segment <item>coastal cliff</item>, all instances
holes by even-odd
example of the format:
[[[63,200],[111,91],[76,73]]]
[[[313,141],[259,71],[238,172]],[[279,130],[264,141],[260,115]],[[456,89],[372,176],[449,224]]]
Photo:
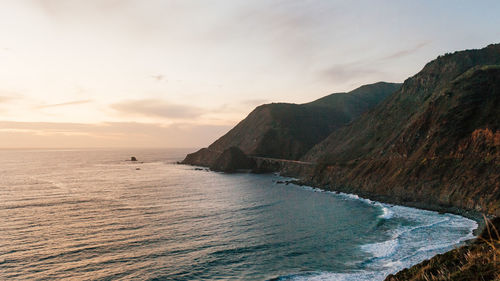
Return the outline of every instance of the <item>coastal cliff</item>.
[[[402,84],[381,82],[363,86],[348,93],[342,93],[332,94],[309,103],[301,104],[277,103],[267,104],[259,106],[231,130],[208,147],[188,155],[181,163],[195,165],[210,167],[223,152],[231,147],[237,147],[247,155],[292,160],[298,160],[311,148],[337,129],[349,123],[363,113],[372,108],[398,89]]]
[[[461,51],[441,56],[427,64],[420,72],[406,80],[403,85],[387,83],[378,83],[361,87],[349,93],[333,94],[307,104],[270,104],[259,106],[234,128],[208,147],[187,156],[182,163],[211,167],[228,148],[237,147],[247,156],[300,161],[296,163],[267,161],[264,168],[254,167],[253,171],[277,171],[283,174],[300,178],[304,183],[326,189],[359,194],[375,200],[437,210],[464,209],[500,216],[500,44],[494,44],[482,49]],[[301,163],[305,163],[306,168],[300,170]],[[231,160],[226,152],[226,161]]]
[[[367,197],[389,202],[438,209],[453,207],[500,215],[500,66],[500,45],[492,45],[480,50],[469,50],[443,56],[427,64],[421,72],[405,81],[402,88],[370,112],[335,132],[308,152],[302,160],[307,161],[316,161],[318,165],[314,173],[302,176],[308,183],[339,191],[361,194]]]
[[[330,190],[356,194],[379,201],[441,211],[449,211],[463,214],[470,212],[500,217],[500,44],[494,44],[478,50],[467,50],[441,56],[427,64],[419,73],[407,79],[399,89],[364,111],[347,117],[336,110],[327,123],[330,127],[320,130],[328,110],[318,115],[308,115],[307,122],[299,122],[304,116],[293,110],[286,110],[288,118],[276,119],[272,108],[293,108],[300,105],[271,104],[259,107],[227,134],[210,146],[186,157],[183,163],[206,166],[210,166],[228,146],[237,146],[247,155],[279,158],[266,162],[267,169],[300,179],[301,183]],[[472,245],[449,252],[392,276],[388,280],[471,280],[460,273],[466,270],[470,273],[483,265],[483,258],[491,257],[494,261],[487,264],[488,276],[498,278],[500,267],[495,259],[500,258],[497,239],[492,249],[490,244],[479,241]],[[289,131],[296,126],[302,130]],[[446,267],[447,273],[438,270]],[[300,134],[308,135],[305,140]],[[279,161],[286,159],[299,161]]]

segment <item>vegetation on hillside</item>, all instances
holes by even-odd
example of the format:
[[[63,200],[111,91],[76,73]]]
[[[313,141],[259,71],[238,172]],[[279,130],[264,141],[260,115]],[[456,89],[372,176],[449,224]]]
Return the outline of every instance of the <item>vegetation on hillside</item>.
[[[347,126],[336,131],[315,147],[303,158],[307,161],[316,161],[320,164],[313,175],[308,175],[308,183],[332,189],[360,194],[380,200],[403,204],[414,203],[418,206],[436,209],[443,207],[457,207],[500,215],[500,67],[491,64],[500,64],[500,45],[491,45],[484,49],[464,51],[442,57],[430,63],[419,73],[405,82],[399,91],[380,104],[372,111],[362,116]]]
[[[238,147],[247,155],[296,160],[303,156],[310,148],[321,141],[338,128],[347,124],[380,102],[399,88],[401,84],[381,82],[363,86],[348,93],[336,93],[306,104],[274,103],[259,106],[231,130],[208,147],[187,156],[183,163],[205,166],[210,166],[223,152],[231,147]]]

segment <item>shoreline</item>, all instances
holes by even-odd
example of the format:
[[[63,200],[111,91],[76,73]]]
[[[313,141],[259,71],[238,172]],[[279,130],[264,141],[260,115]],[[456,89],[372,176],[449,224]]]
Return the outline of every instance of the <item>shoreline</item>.
[[[415,201],[404,201],[382,195],[378,195],[360,192],[354,193],[349,193],[319,186],[311,182],[303,181],[299,179],[284,175],[282,177],[293,179],[288,182],[300,186],[306,186],[319,189],[324,191],[338,193],[350,194],[358,196],[361,198],[385,204],[396,205],[430,211],[434,211],[440,213],[448,213],[461,216],[472,220],[476,222],[479,226],[473,231],[473,235],[476,237],[485,229],[485,222],[484,217],[490,219],[494,216],[489,216],[478,211],[462,209],[457,207],[436,205]]]
[[[436,213],[439,215],[453,215],[468,219],[476,223],[475,229],[471,229],[471,232],[452,245],[448,245],[451,248],[440,253],[434,253],[417,262],[409,264],[403,268],[397,269],[392,273],[386,272],[384,280],[393,280],[392,277],[402,272],[406,272],[425,263],[444,255],[448,255],[457,251],[457,249],[467,249],[477,243],[478,238],[486,227],[485,215],[479,212],[465,210],[454,207],[431,206],[423,204],[410,204],[413,203],[420,203],[418,202],[405,202],[408,204],[396,203],[390,203],[385,200],[383,201],[374,199],[373,197],[365,197],[355,193],[348,193],[326,189],[307,184],[293,177],[279,175],[279,173],[274,173],[275,176],[284,179],[275,183],[278,184],[289,185],[289,184],[316,192],[330,193],[335,195],[349,198],[353,200],[359,200],[372,205],[379,205],[383,209],[395,207],[403,207],[421,211],[427,211]]]
[[[282,174],[278,171],[268,173],[287,179],[278,184],[287,184],[291,183],[300,186],[306,186],[319,189],[323,191],[356,195],[361,198],[385,204],[396,205],[441,213],[448,213],[461,216],[473,220],[479,225],[473,232],[473,234],[476,238],[484,229],[486,227],[484,217],[490,219],[495,216],[485,214],[481,212],[473,210],[468,210],[453,206],[444,206],[415,201],[406,201],[400,200],[386,196],[360,192],[348,192],[336,190],[313,183],[315,182],[305,181],[300,179],[291,174]],[[184,163],[178,161],[174,164],[180,165],[184,165],[214,172],[208,167]],[[254,173],[249,170],[239,170],[235,173],[247,173],[260,174],[258,173]]]
[[[386,278],[391,275],[396,274],[404,270],[411,268],[436,257],[453,251],[458,248],[465,247],[473,244],[485,227],[485,223],[483,213],[475,211],[461,209],[456,207],[449,207],[432,205],[419,202],[404,202],[384,196],[371,196],[367,194],[354,193],[338,191],[312,184],[301,180],[290,175],[282,175],[277,172],[271,173],[276,179],[275,184],[287,185],[291,184],[298,187],[310,189],[314,192],[328,192],[337,195],[349,197],[353,200],[359,200],[374,205],[381,204],[382,208],[398,206],[412,208],[419,210],[435,212],[442,215],[448,214],[455,215],[474,221],[477,224],[475,229],[470,228],[471,232],[467,235],[463,236],[463,240],[457,241],[457,243],[452,245],[452,248],[436,254],[432,254],[417,262],[410,264],[403,268],[399,269],[392,273],[387,273]],[[257,174],[246,171],[240,171],[237,173],[252,174]],[[194,165],[188,165],[188,166],[201,168],[200,166]]]

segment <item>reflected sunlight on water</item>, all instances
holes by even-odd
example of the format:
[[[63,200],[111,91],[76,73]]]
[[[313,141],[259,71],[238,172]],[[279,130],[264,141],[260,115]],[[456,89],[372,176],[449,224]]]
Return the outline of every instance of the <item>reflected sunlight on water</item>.
[[[278,185],[276,176],[243,174],[228,175],[196,170],[192,167],[172,164],[187,152],[181,150],[35,151],[0,151],[2,162],[0,173],[0,278],[5,279],[154,279],[163,280],[226,279],[262,280],[281,276],[285,279],[300,279],[325,278],[333,280],[361,280],[366,277],[378,279],[402,266],[419,261],[435,253],[444,251],[469,234],[474,224],[463,218],[401,207],[390,207],[323,192],[317,192],[292,185]],[[140,163],[125,161],[135,154]],[[397,254],[387,247],[398,247]],[[388,209],[395,214],[386,217]],[[425,237],[426,245],[420,245]]]

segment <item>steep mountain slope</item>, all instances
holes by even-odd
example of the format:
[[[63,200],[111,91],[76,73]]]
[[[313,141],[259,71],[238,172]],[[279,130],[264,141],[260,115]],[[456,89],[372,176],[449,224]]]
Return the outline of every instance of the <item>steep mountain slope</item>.
[[[421,72],[406,80],[398,92],[377,106],[371,114],[362,116],[351,125],[334,133],[308,153],[305,159],[317,159],[328,156],[336,161],[352,159],[369,154],[378,156],[382,150],[385,156],[390,152],[389,148],[397,137],[401,129],[405,127],[417,113],[425,108],[425,103],[432,95],[448,85],[448,83],[474,66],[500,64],[500,44],[495,44],[480,50],[468,50],[445,55],[427,64]]]
[[[399,88],[400,84],[381,82],[363,86],[348,93],[332,94],[312,102],[303,104],[273,103],[259,106],[242,121],[231,130],[208,147],[187,156],[183,163],[207,166],[211,166],[222,153],[231,147],[238,147],[247,155],[296,160],[303,156],[310,148],[322,140],[335,130],[351,121],[380,102]]]
[[[334,132],[322,142],[309,151],[303,159],[319,163],[315,173],[308,178],[309,182],[338,190],[362,194],[366,196],[399,203],[414,203],[421,206],[445,207],[450,206],[481,211],[500,215],[500,67],[494,65],[500,64],[500,45],[496,44],[480,50],[469,50],[443,56],[427,64],[421,72],[405,81],[401,89],[374,109],[347,126]]]

